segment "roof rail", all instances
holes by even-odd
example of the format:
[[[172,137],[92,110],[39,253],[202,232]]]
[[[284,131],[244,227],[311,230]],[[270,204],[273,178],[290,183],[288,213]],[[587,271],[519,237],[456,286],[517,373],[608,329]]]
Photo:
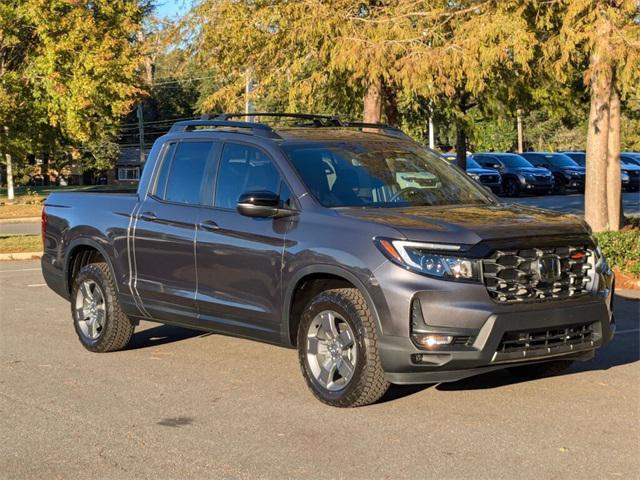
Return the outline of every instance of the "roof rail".
[[[254,112],[252,113],[228,113],[220,114],[215,117],[215,120],[222,120],[226,121],[232,118],[243,117],[250,117],[248,118],[259,117],[288,118],[313,121],[311,127],[337,127],[342,125],[337,116],[320,115],[312,114],[291,113],[275,112],[277,113],[259,112]]]
[[[401,129],[387,124],[377,123],[342,121],[336,116],[278,112],[272,113],[260,112],[252,113],[226,113],[214,115],[205,114],[198,120],[188,120],[176,122],[170,129],[170,133],[191,131],[199,127],[205,127],[225,129],[241,133],[252,134],[266,138],[281,139],[282,137],[276,133],[272,127],[266,124],[253,121],[232,121],[231,118],[242,117],[252,119],[256,117],[289,118],[311,121],[307,123],[299,124],[295,126],[302,127],[319,128],[323,127],[352,128],[378,130],[385,135],[403,139],[411,139]]]
[[[387,124],[379,123],[357,122],[342,122],[342,127],[347,127],[365,129],[378,129],[383,133],[387,135],[392,136],[399,138],[410,139],[410,137],[406,134],[399,128]]]
[[[187,120],[174,123],[169,132],[171,133],[192,131],[198,127],[207,127],[225,129],[238,130],[238,133],[251,133],[260,136],[270,138],[281,138],[270,126],[263,124],[251,122],[244,122],[221,120],[209,120],[207,116],[202,116],[207,118],[196,120]]]

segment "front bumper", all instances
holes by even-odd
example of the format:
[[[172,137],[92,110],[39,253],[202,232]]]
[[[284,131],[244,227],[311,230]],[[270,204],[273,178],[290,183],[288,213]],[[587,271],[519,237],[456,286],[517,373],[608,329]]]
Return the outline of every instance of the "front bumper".
[[[378,348],[386,380],[396,384],[414,384],[448,382],[511,366],[560,359],[588,360],[593,357],[594,350],[608,343],[614,337],[615,323],[612,309],[614,290],[613,272],[602,262],[597,265],[596,279],[591,292],[575,298],[537,302],[504,304],[493,301],[488,295],[484,285],[443,281],[423,283],[416,275],[394,276],[395,288],[392,294],[385,295],[391,312],[407,311],[404,322],[395,316],[394,320],[384,328],[378,340]],[[454,336],[455,342],[431,350],[414,344],[408,324],[416,301],[420,304],[426,330],[420,329],[421,334]],[[527,348],[514,348],[513,338],[519,335],[534,339]],[[588,335],[576,339],[575,333],[588,330]],[[563,338],[563,330],[567,331],[567,341],[558,341]],[[555,338],[545,343],[545,335]]]
[[[553,180],[546,181],[532,180],[527,179],[520,181],[521,187],[524,191],[543,192],[549,192],[553,190],[554,184]]]
[[[491,315],[480,329],[457,329],[440,327],[432,329],[434,333],[445,333],[461,337],[470,336],[474,342],[468,346],[442,348],[434,351],[426,351],[415,346],[409,338],[387,336],[380,339],[379,348],[385,375],[389,382],[399,384],[432,383],[454,381],[474,375],[523,363],[534,363],[558,358],[591,359],[594,349],[609,342],[614,335],[615,324],[610,322],[611,316],[605,299],[598,298],[591,301],[567,306]],[[504,354],[499,352],[499,347],[504,336],[510,332],[551,331],[575,325],[588,325],[592,333],[589,339],[581,343],[556,345],[546,348],[524,349],[519,353]],[[418,354],[421,358],[420,364],[414,360]]]

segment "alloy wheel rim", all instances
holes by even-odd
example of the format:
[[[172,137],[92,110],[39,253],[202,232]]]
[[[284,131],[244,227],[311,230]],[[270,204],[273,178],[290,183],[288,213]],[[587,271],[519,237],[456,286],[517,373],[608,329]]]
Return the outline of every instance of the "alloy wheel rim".
[[[307,360],[311,373],[316,381],[324,388],[330,391],[337,391],[346,387],[354,376],[357,357],[357,348],[353,331],[348,323],[337,312],[330,310],[325,310],[316,315],[309,326],[306,339],[306,352]]]
[[[105,324],[106,312],[105,298],[102,290],[96,282],[92,280],[86,280],[81,283],[76,295],[75,306],[77,314],[77,320],[79,328],[85,338],[94,341],[101,335]]]

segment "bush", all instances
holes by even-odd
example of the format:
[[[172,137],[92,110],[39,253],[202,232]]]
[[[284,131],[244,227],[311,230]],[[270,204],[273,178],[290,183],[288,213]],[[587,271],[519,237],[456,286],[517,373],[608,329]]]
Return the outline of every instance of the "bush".
[[[633,275],[635,277],[640,277],[640,229],[636,228],[626,228],[620,231],[604,232],[594,234],[600,247],[612,268],[616,268],[624,273]]]

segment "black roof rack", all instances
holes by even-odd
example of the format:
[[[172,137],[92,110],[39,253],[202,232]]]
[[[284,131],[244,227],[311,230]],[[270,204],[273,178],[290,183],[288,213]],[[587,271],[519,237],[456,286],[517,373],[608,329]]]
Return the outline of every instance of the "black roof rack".
[[[341,126],[346,127],[365,129],[377,129],[382,131],[382,133],[395,137],[409,139],[410,137],[404,133],[401,129],[387,124],[379,123],[355,122],[343,122]]]
[[[400,129],[387,124],[379,123],[341,121],[337,116],[290,113],[280,113],[256,112],[252,113],[226,113],[212,115],[208,114],[202,115],[200,120],[188,120],[176,122],[170,129],[170,133],[192,131],[199,127],[220,128],[242,133],[252,134],[268,138],[281,139],[282,137],[275,132],[272,127],[266,124],[252,121],[233,121],[229,119],[240,117],[250,118],[257,117],[290,118],[310,121],[310,123],[297,123],[296,127],[320,128],[324,127],[370,129],[375,129],[386,135],[406,139],[410,138]]]
[[[243,117],[262,117],[285,118],[289,118],[303,120],[310,120],[312,124],[303,126],[316,127],[338,127],[342,125],[338,117],[334,116],[310,114],[290,113],[286,113],[278,112],[274,113],[262,112],[255,112],[253,113],[226,113],[217,115],[214,119],[227,121],[232,118]]]
[[[263,124],[252,122],[244,122],[220,120],[209,120],[205,118],[198,120],[187,120],[174,123],[169,132],[171,133],[192,131],[198,127],[208,127],[215,128],[236,130],[240,133],[249,133],[269,138],[281,138],[270,126]],[[248,132],[243,132],[242,130],[248,130]]]

